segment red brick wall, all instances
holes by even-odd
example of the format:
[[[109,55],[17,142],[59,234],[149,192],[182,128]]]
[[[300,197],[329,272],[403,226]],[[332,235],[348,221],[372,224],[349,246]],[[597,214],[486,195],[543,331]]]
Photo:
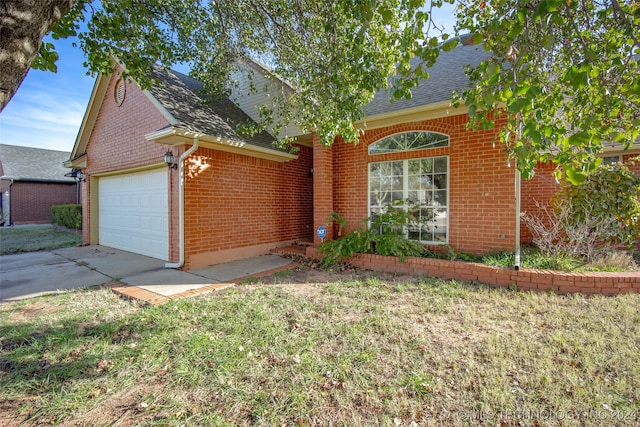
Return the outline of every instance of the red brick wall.
[[[312,235],[313,205],[312,179],[309,175],[312,163],[312,148],[301,146],[298,159],[283,163],[204,148],[200,148],[186,160],[185,209],[185,268],[191,268],[190,256],[212,253],[212,260],[216,253],[239,248],[246,248],[294,240],[310,239]]]
[[[333,152],[333,148],[322,146],[317,135],[314,135],[313,146],[313,166],[314,170],[313,183],[313,233],[314,245],[320,245],[321,240],[317,235],[316,229],[321,226],[325,226],[328,240],[334,237],[334,223],[329,223],[325,220],[335,209],[334,191],[337,190],[335,182]],[[341,143],[338,138],[333,147],[337,146]]]
[[[126,94],[124,102],[119,106],[114,99],[114,89],[119,76],[115,73],[111,78],[102,105],[94,106],[100,108],[86,151],[87,155],[86,180],[83,195],[83,241],[89,244],[91,240],[90,221],[91,209],[89,205],[91,190],[90,175],[119,170],[161,162],[167,147],[145,140],[144,134],[166,127],[169,123],[153,105],[144,93],[133,83],[126,83]],[[169,256],[171,261],[177,260],[177,232],[174,219],[170,218],[170,233],[171,239]],[[170,175],[169,189],[177,189],[178,174],[174,170]],[[173,149],[174,155],[182,153],[179,149]]]
[[[359,254],[350,261],[355,267],[379,271],[400,273],[459,280],[476,281],[495,287],[508,287],[515,286],[518,290],[543,292],[550,291],[560,294],[576,293],[614,295],[628,293],[640,293],[640,273],[636,272],[604,273],[599,272],[591,273],[569,273],[546,270],[523,269],[517,270],[495,267],[482,264],[426,258],[419,258],[407,257],[401,264],[396,257],[388,257],[370,254]]]
[[[15,181],[11,187],[10,193],[11,203],[10,208],[11,220],[14,225],[34,223],[51,223],[51,206],[58,205],[76,203],[77,199],[76,186],[74,182],[68,184],[58,183],[48,183],[26,182]]]
[[[640,156],[640,155],[636,153],[637,154],[629,154],[623,155],[623,163],[626,163],[630,170],[637,174],[640,174],[640,161],[636,161],[634,165],[629,163],[631,160],[636,158]]]
[[[167,147],[145,140],[144,135],[167,126],[168,122],[152,104],[144,93],[133,83],[126,83],[126,96],[122,105],[118,106],[113,99],[114,86],[119,78],[115,73],[110,82],[87,147],[87,173],[91,174],[128,168],[162,161]]]
[[[449,156],[450,167],[449,172],[449,243],[458,252],[483,253],[496,250],[512,250],[515,244],[515,169],[508,167],[503,149],[499,144],[493,145],[494,132],[466,130],[467,115],[463,114],[427,121],[402,124],[365,132],[357,146],[336,141],[333,147],[333,209],[345,217],[352,228],[358,227],[367,216],[368,172],[368,162],[439,156]],[[450,136],[450,147],[387,154],[368,155],[368,145],[394,133],[418,130],[440,132]]]
[[[549,207],[553,197],[559,189],[559,185],[552,173],[556,166],[550,162],[545,163],[539,162],[537,163],[534,177],[528,180],[523,179],[521,183],[521,212],[525,214],[545,218],[544,211],[537,205]],[[521,227],[521,242],[525,244],[531,243],[532,239],[532,234],[526,225],[522,222]]]

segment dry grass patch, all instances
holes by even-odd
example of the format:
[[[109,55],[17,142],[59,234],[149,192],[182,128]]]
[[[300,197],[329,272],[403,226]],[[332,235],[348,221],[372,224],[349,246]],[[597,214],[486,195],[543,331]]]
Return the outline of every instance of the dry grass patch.
[[[521,293],[491,289],[465,283],[355,271],[336,273],[300,269],[292,274],[279,274],[223,292],[142,310],[101,290],[37,299],[38,303],[64,306],[52,314],[59,320],[33,318],[26,324],[14,316],[29,303],[0,306],[0,334],[3,344],[22,337],[32,337],[1,353],[0,384],[8,402],[21,402],[23,408],[12,408],[28,423],[147,425],[481,425],[633,425],[639,421],[640,373],[637,362],[640,346],[640,296],[592,297]]]

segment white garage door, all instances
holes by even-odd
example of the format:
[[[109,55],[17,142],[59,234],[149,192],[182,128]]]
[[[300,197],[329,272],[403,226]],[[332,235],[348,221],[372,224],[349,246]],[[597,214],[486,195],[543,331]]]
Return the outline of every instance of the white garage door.
[[[103,177],[98,179],[99,225],[99,244],[145,255],[168,261],[168,191],[167,168],[161,168],[148,171]]]

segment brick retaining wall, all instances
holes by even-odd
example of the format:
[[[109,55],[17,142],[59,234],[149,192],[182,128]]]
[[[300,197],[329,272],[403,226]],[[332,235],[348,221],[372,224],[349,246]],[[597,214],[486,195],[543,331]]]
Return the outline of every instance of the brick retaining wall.
[[[616,273],[568,273],[555,271],[526,269],[517,270],[489,266],[482,264],[460,261],[455,261],[427,258],[418,258],[408,257],[401,263],[397,258],[371,254],[359,254],[349,261],[354,267],[379,271],[421,275],[446,279],[477,281],[495,287],[508,287],[514,285],[520,290],[546,291],[551,290],[559,294],[575,293],[612,295],[624,293],[640,293],[640,272]]]

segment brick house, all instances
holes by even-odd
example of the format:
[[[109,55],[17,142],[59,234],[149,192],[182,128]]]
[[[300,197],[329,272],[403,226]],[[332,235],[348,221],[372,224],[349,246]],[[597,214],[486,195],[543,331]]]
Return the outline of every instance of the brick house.
[[[78,203],[79,198],[78,184],[74,178],[64,175],[70,172],[62,165],[69,157],[69,152],[35,148],[4,144],[0,144],[0,191],[2,195],[0,199],[0,224],[6,226],[26,224],[44,224],[51,223],[51,206],[65,204]]]
[[[67,167],[81,169],[87,178],[83,190],[83,242],[106,245],[166,260],[168,267],[195,268],[268,252],[272,248],[302,241],[321,242],[315,232],[320,225],[326,227],[329,239],[337,237],[337,227],[326,219],[333,210],[339,213],[355,228],[389,202],[411,199],[417,220],[407,231],[408,237],[433,246],[450,245],[454,250],[475,253],[514,249],[516,240],[516,171],[507,164],[502,146],[493,143],[498,131],[467,130],[467,109],[450,106],[451,92],[469,84],[462,66],[476,64],[487,54],[479,46],[460,46],[443,54],[430,72],[430,79],[413,90],[413,99],[389,103],[387,94],[380,92],[366,108],[367,119],[359,145],[345,144],[338,137],[331,148],[322,147],[317,137],[290,126],[286,135],[297,137],[296,154],[273,148],[274,137],[265,132],[248,138],[237,133],[237,125],[258,119],[257,105],[264,101],[264,94],[249,95],[248,83],[241,81],[228,100],[204,103],[199,92],[201,84],[178,72],[154,71],[157,82],[150,90],[141,90],[135,83],[122,80],[117,73],[98,77]],[[268,70],[250,62],[255,86],[285,84],[265,77]],[[523,206],[538,189],[534,186],[522,185]]]

